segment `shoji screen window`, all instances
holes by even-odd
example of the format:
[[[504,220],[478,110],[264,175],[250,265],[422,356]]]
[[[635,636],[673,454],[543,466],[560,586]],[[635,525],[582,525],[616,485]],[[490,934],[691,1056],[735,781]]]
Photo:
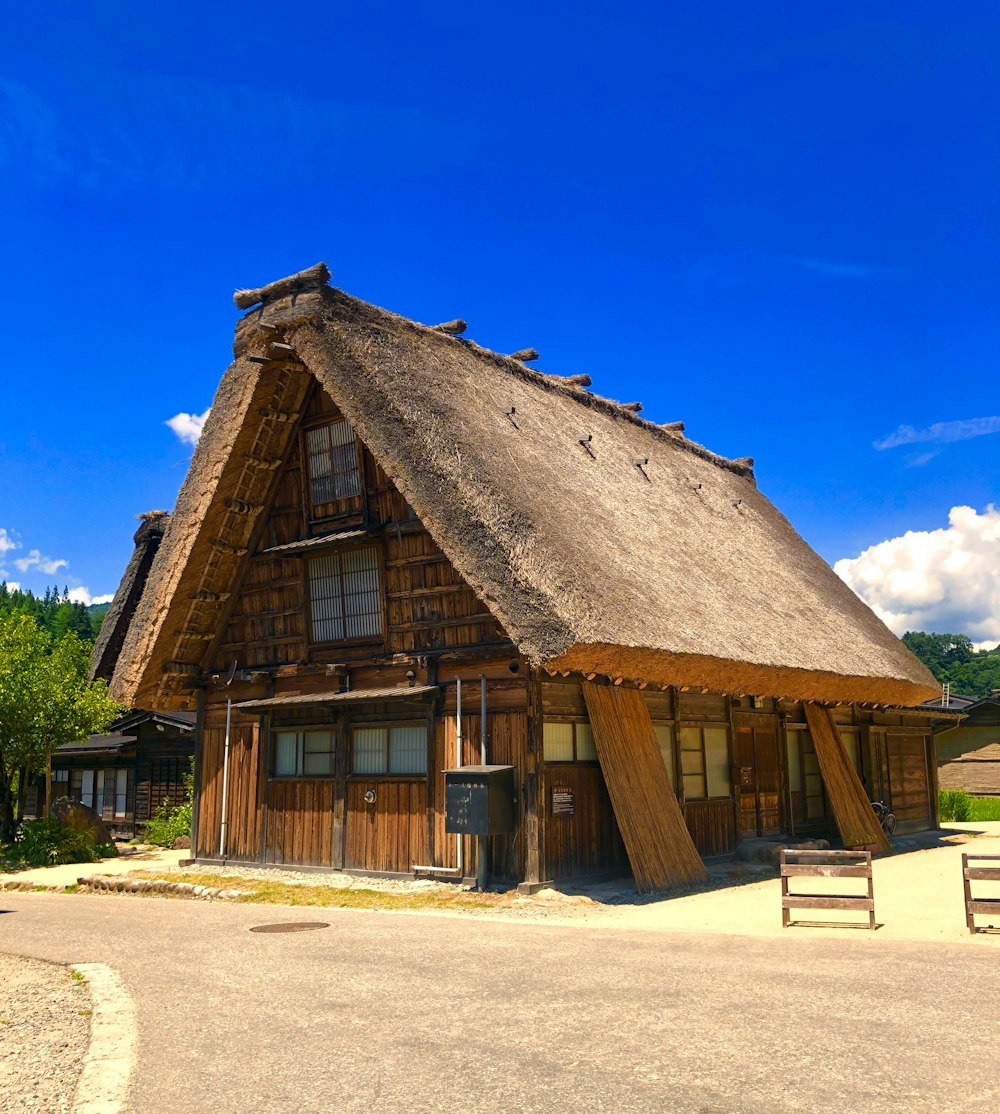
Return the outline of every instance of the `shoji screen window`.
[[[374,546],[311,558],[308,562],[312,641],[317,643],[375,638],[382,634],[382,605],[378,549]]]
[[[727,797],[731,796],[728,728],[716,725],[684,725],[679,728],[680,762],[685,800]]]
[[[308,430],[306,434],[306,445],[312,506],[315,508],[359,495],[361,488],[357,444],[353,429],[347,421],[342,420]]]
[[[577,722],[559,722],[546,720],[543,725],[543,757],[545,762],[593,762],[598,760],[590,724]]]

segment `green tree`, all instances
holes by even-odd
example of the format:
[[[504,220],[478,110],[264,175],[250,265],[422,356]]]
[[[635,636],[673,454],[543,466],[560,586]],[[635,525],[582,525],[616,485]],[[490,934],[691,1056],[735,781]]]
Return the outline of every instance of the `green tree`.
[[[943,634],[919,632],[907,632],[901,640],[931,671],[941,684],[950,683],[953,692],[976,697],[985,697],[1000,688],[1000,646],[990,650],[976,651],[970,638],[964,634]]]
[[[105,681],[87,682],[89,647],[71,632],[55,643],[31,615],[16,611],[0,617],[0,843],[13,841],[15,822],[14,805],[21,772],[43,770],[55,748],[106,729],[124,710],[109,698]]]

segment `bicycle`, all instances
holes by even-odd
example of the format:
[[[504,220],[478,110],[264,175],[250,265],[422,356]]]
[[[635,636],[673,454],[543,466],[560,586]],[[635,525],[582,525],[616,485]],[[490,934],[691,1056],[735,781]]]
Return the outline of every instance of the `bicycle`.
[[[880,801],[872,801],[872,808],[887,838],[891,839],[895,830],[896,824],[896,819],[895,815],[887,805]]]

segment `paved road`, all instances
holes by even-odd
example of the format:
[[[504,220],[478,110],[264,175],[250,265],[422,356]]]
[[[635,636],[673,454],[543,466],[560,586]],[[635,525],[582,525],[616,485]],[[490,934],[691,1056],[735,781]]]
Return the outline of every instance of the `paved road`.
[[[0,950],[60,961],[102,961],[114,965],[137,1000],[140,1030],[132,1114],[239,1114],[362,1111],[658,1111],[710,1113],[970,1111],[991,1109],[1000,1095],[1000,969],[994,949],[896,943],[845,931],[843,938],[816,940],[797,928],[780,940],[544,926],[443,917],[216,904],[139,897],[0,893]],[[246,931],[266,921],[329,920],[321,931],[267,935]]]

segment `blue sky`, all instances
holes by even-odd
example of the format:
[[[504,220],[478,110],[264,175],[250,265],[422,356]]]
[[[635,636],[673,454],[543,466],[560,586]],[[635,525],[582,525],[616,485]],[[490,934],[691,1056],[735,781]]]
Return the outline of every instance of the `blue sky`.
[[[234,287],[257,285],[324,259],[342,288],[423,322],[465,316],[477,341],[502,351],[535,345],[544,371],[590,373],[601,394],[643,401],[652,420],[686,420],[689,435],[723,454],[755,456],[760,485],[808,540],[840,571],[897,626],[965,624],[981,641],[1000,641],[998,452],[1000,448],[998,142],[1000,11],[991,3],[792,4],[299,4],[289,9],[247,1],[238,5],[59,3],[7,12],[0,57],[0,264],[6,312],[5,406],[0,426],[0,569],[27,588],[65,582],[94,597],[113,591],[130,551],[136,512],[172,506],[191,452],[164,423],[175,414],[204,412],[231,352]]]

